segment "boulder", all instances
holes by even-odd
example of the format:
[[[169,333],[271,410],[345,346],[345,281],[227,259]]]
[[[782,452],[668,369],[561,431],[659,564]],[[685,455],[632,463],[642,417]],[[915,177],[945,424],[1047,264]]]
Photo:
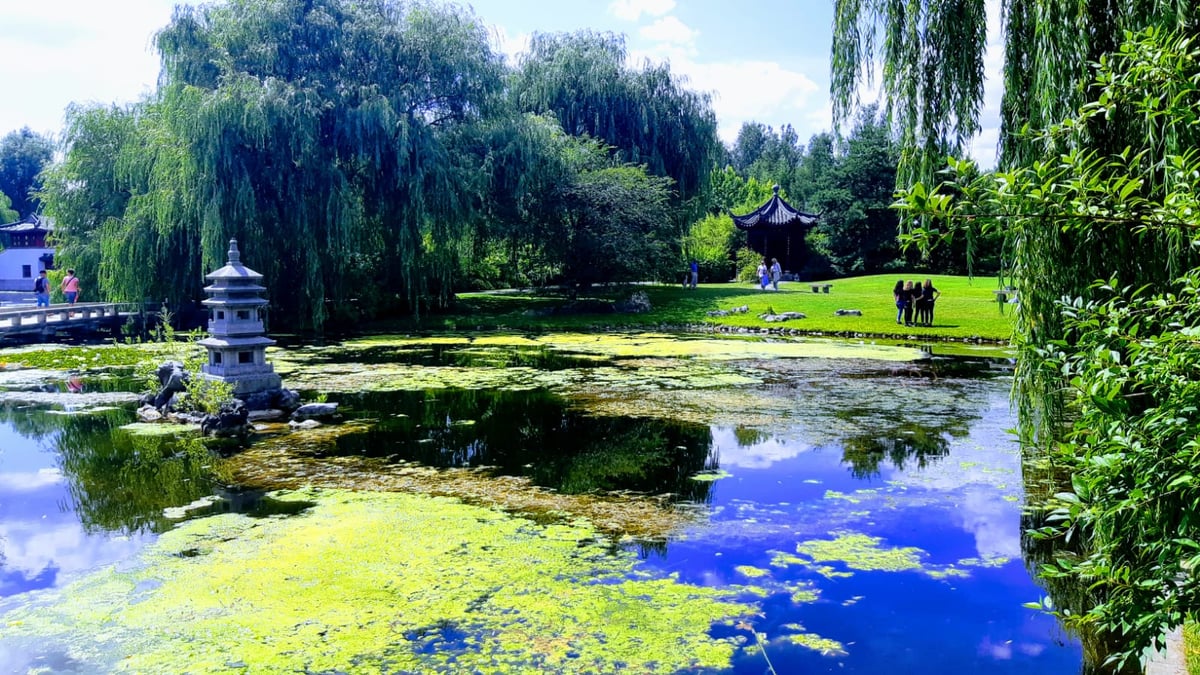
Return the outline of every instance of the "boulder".
[[[292,420],[288,423],[289,427],[294,430],[307,430],[316,428],[322,426],[321,422],[315,419],[303,419],[302,421]]]
[[[294,411],[291,415],[291,419],[295,421],[300,421],[308,419],[329,420],[337,416],[338,403],[309,403],[301,406]]]
[[[721,317],[739,314],[749,313],[749,308],[746,304],[742,306],[733,308],[726,310],[718,310],[710,311],[706,314],[711,317]]]
[[[164,416],[152,405],[142,405],[136,412],[138,419],[144,422],[153,422],[161,420]]]
[[[153,398],[152,405],[161,412],[168,409],[175,394],[186,391],[189,377],[182,363],[175,361],[167,361],[157,366],[156,375],[161,388]]]
[[[243,436],[253,429],[248,423],[248,410],[240,400],[235,399],[221,404],[219,411],[216,415],[206,415],[201,424],[202,434],[220,437]]]
[[[278,388],[254,393],[244,397],[244,403],[249,410],[256,411],[275,409],[285,411],[291,411],[300,406],[300,398],[298,393],[292,390],[284,388]]]
[[[839,309],[834,312],[835,316],[862,316],[862,311],[857,309]]]
[[[286,413],[282,410],[270,408],[261,410],[250,410],[247,418],[248,422],[252,423],[260,421],[268,421],[281,419],[285,417]]]
[[[805,319],[806,315],[799,312],[784,312],[777,314],[765,314],[759,315],[759,318],[766,322],[770,323],[783,322],[796,319]]]

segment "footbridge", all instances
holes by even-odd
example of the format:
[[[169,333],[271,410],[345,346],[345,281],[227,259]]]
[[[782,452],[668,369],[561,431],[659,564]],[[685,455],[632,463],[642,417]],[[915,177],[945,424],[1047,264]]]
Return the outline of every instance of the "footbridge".
[[[145,317],[144,303],[81,303],[72,305],[59,304],[48,307],[35,307],[29,306],[0,308],[0,340],[18,337],[27,340],[50,339],[63,333],[74,334],[119,330],[130,316]]]

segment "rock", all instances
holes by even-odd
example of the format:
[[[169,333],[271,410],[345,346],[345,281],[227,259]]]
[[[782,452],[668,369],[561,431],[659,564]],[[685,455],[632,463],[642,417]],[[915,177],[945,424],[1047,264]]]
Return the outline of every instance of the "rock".
[[[221,404],[219,411],[216,415],[206,415],[201,424],[201,429],[204,434],[220,437],[240,436],[249,432],[251,428],[247,421],[248,417],[248,410],[242,401],[235,399]]]
[[[252,411],[259,411],[273,409],[285,411],[291,411],[300,406],[300,398],[298,393],[292,390],[284,388],[276,388],[250,394],[243,399],[247,408]]]
[[[193,424],[198,425],[202,424],[207,415],[196,412],[172,412],[167,415],[167,418],[177,423],[186,424]]]
[[[260,410],[251,410],[248,414],[247,421],[251,423],[262,421],[278,420],[286,416],[285,412],[281,410],[272,408]]]
[[[337,415],[338,403],[308,403],[297,408],[291,415],[291,419],[298,421],[309,419],[323,420],[332,418]]]
[[[274,407],[286,411],[291,411],[301,407],[301,402],[299,393],[293,390],[283,388],[278,391],[278,396],[274,403]]]
[[[152,405],[161,412],[166,411],[169,407],[175,394],[186,391],[188,382],[190,378],[182,363],[175,361],[167,361],[157,366],[156,375],[160,385],[160,389],[154,397]]]
[[[759,315],[759,318],[766,322],[771,323],[782,322],[797,319],[805,319],[806,315],[799,312],[784,312],[777,314],[765,314]]]
[[[289,427],[295,430],[307,430],[316,428],[322,426],[322,423],[318,420],[309,418],[301,421],[293,420],[289,421]]]
[[[857,309],[839,309],[834,312],[835,316],[862,316],[862,311]]]
[[[162,419],[163,415],[152,405],[144,405],[137,410],[137,415],[138,419],[144,422],[154,422]]]

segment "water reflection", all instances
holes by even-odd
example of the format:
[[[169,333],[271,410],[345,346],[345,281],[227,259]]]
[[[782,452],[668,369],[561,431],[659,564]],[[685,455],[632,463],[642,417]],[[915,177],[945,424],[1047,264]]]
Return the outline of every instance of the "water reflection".
[[[675,500],[708,504],[708,521],[655,548],[644,567],[694,583],[737,588],[754,585],[762,608],[753,628],[764,635],[777,672],[900,673],[1078,673],[1080,649],[1050,618],[1021,606],[1040,595],[1021,559],[1022,458],[1004,430],[1012,425],[1005,380],[958,377],[967,371],[902,366],[844,374],[810,362],[771,371],[778,379],[748,396],[730,396],[725,411],[710,410],[710,419],[735,419],[761,403],[772,405],[767,423],[704,424],[672,419],[659,408],[644,416],[589,413],[576,401],[543,390],[515,392],[450,390],[332,395],[353,418],[346,433],[277,432],[261,440],[310,457],[361,456],[378,458],[373,467],[401,460],[439,467],[490,467],[569,494],[622,491],[672,495]],[[128,409],[67,416],[26,409],[0,409],[0,596],[56,585],[63,576],[127,557],[167,526],[163,511],[217,492],[228,498],[210,509],[273,513],[261,495],[228,491],[218,461],[194,440],[132,434],[119,428],[131,420]],[[832,540],[847,533],[877,539],[881,548],[918,550],[919,566],[896,570],[855,568],[851,559],[787,563],[805,543]],[[837,654],[778,639],[797,628],[842,646]],[[569,366],[546,360],[545,350],[517,352],[497,365]],[[744,652],[729,667],[735,673],[762,673],[762,655]],[[427,349],[412,359],[481,359],[465,350]],[[354,356],[361,362],[397,356],[383,348]],[[730,475],[715,481],[693,480],[697,473],[720,469]],[[1027,544],[1024,555],[1036,561],[1042,553]],[[746,637],[733,626],[713,631]],[[681,401],[693,392],[669,391]]]
[[[501,473],[528,477],[537,484],[571,494],[625,490],[653,494],[672,494],[679,500],[707,502],[710,484],[689,479],[702,470],[717,468],[710,429],[705,425],[658,419],[592,415],[572,407],[566,399],[543,390],[515,392],[440,390],[427,392],[397,392],[350,395],[335,397],[358,415],[376,420],[364,433],[338,436],[331,445],[312,447],[313,452],[392,457],[438,467],[494,467]]]
[[[82,489],[64,469],[57,454],[57,431],[72,418],[48,415],[43,411],[0,407],[0,597],[58,585],[64,577],[131,556],[144,546],[146,535],[124,528],[116,532],[103,532],[83,523],[91,518],[76,509],[75,497]]]

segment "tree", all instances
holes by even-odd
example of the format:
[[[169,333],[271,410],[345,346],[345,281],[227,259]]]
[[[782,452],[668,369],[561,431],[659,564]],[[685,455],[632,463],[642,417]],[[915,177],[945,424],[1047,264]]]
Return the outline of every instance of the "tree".
[[[731,151],[732,166],[739,174],[748,175],[750,168],[763,154],[769,139],[773,132],[766,125],[757,122],[747,121],[740,128]]]
[[[502,60],[489,47],[487,29],[470,13],[453,7],[382,0],[364,3],[337,0],[237,1],[176,9],[171,23],[156,37],[164,68],[162,88],[133,114],[135,145],[126,164],[136,176],[117,171],[116,178],[132,188],[127,205],[98,224],[104,261],[137,260],[144,271],[105,274],[107,295],[140,297],[156,279],[180,274],[190,279],[169,297],[192,298],[204,271],[222,263],[229,237],[245,240],[246,262],[282,285],[272,286],[275,325],[319,330],[330,311],[351,311],[352,301],[372,312],[403,308],[412,311],[445,303],[477,205],[481,175],[463,146],[475,137],[461,131],[488,115],[501,90]],[[66,249],[84,250],[95,212],[64,226]],[[67,164],[97,152],[83,135],[68,150]],[[67,202],[74,185],[62,180],[54,197]]]
[[[67,151],[63,161],[50,167],[46,172],[41,197],[47,214],[55,220],[56,257],[60,265],[72,266],[89,276],[96,275],[99,291],[107,297],[124,300],[190,297],[185,293],[199,291],[194,260],[178,259],[172,269],[161,266],[156,258],[118,258],[105,266],[102,245],[104,229],[125,218],[132,194],[144,195],[148,192],[146,154],[149,127],[159,119],[143,115],[146,103],[126,107],[108,106],[83,107],[75,105],[68,108],[64,142]],[[129,292],[119,292],[122,284],[106,277],[108,272],[146,275],[152,281]],[[170,289],[166,285],[180,280],[177,275],[157,274],[161,271],[185,271],[183,288]],[[136,265],[121,264],[128,260],[140,260]],[[181,199],[190,192],[176,193]]]
[[[698,261],[701,280],[712,282],[724,282],[734,278],[737,273],[736,252],[746,246],[746,235],[736,228],[731,217],[731,213],[748,213],[770,199],[773,185],[761,182],[754,178],[744,179],[735,172],[731,165],[721,170],[714,169],[710,178],[711,190],[710,195],[711,205],[708,213],[691,225],[682,243],[685,259]]]
[[[1200,206],[1200,92],[1200,51],[1192,34],[1150,28],[1133,35],[1115,52],[1102,58],[1095,82],[1095,102],[1036,136],[1036,145],[1048,149],[1039,161],[980,177],[967,162],[951,162],[951,183],[931,190],[919,184],[904,192],[905,206],[916,215],[950,223],[967,223],[984,232],[1002,230],[1014,243],[1013,268],[1023,307],[1018,316],[1019,369],[1026,396],[1019,399],[1026,438],[1042,442],[1032,447],[1070,475],[1070,484],[1053,496],[1048,518],[1035,534],[1073,547],[1059,551],[1040,573],[1054,582],[1068,579],[1094,594],[1087,606],[1057,605],[1064,620],[1115,645],[1114,661],[1130,662],[1171,628],[1197,616],[1200,592],[1195,573],[1200,557],[1194,506],[1199,498],[1195,374],[1200,358],[1195,327],[1200,319],[1200,262],[1195,255],[1172,254],[1172,247],[1193,240]],[[1114,271],[1082,293],[1051,298],[1029,282],[1049,275],[1054,264],[1060,274],[1095,276],[1098,264]],[[1114,119],[1139,128],[1139,143],[1113,153],[1093,131]],[[1047,248],[1049,242],[1079,243],[1070,251]],[[1029,393],[1053,386],[1055,396],[1037,398]]]
[[[40,187],[38,176],[53,158],[54,144],[50,138],[33,132],[30,128],[25,127],[17,131],[11,132],[0,139],[0,192],[8,196],[11,201],[11,208],[18,212],[18,218],[28,217],[37,211],[40,203],[33,193]]]
[[[15,221],[19,219],[19,214],[11,208],[11,201],[4,193],[0,192],[0,223],[6,223]]]
[[[562,278],[579,289],[597,283],[655,278],[662,272],[664,261],[677,260],[675,230],[669,217],[670,179],[648,174],[642,167],[614,166],[581,172],[573,183],[564,190],[565,208],[563,233],[557,242],[564,265]]]
[[[638,71],[627,67],[624,37],[585,31],[572,34],[535,34],[515,74],[512,93],[519,109],[539,114],[552,113],[567,133],[601,139],[620,152],[620,161],[645,167],[650,174],[672,178],[677,193],[672,200],[678,214],[673,220],[683,224],[705,207],[704,203],[691,201],[705,193],[709,174],[721,149],[716,133],[716,120],[707,96],[685,88],[683,79],[673,74],[668,65],[644,64]]]
[[[809,202],[822,216],[811,236],[816,250],[827,256],[835,272],[842,275],[878,273],[887,269],[899,259],[898,231],[899,217],[891,208],[899,151],[886,122],[872,106],[862,111],[833,168],[824,172]]]

